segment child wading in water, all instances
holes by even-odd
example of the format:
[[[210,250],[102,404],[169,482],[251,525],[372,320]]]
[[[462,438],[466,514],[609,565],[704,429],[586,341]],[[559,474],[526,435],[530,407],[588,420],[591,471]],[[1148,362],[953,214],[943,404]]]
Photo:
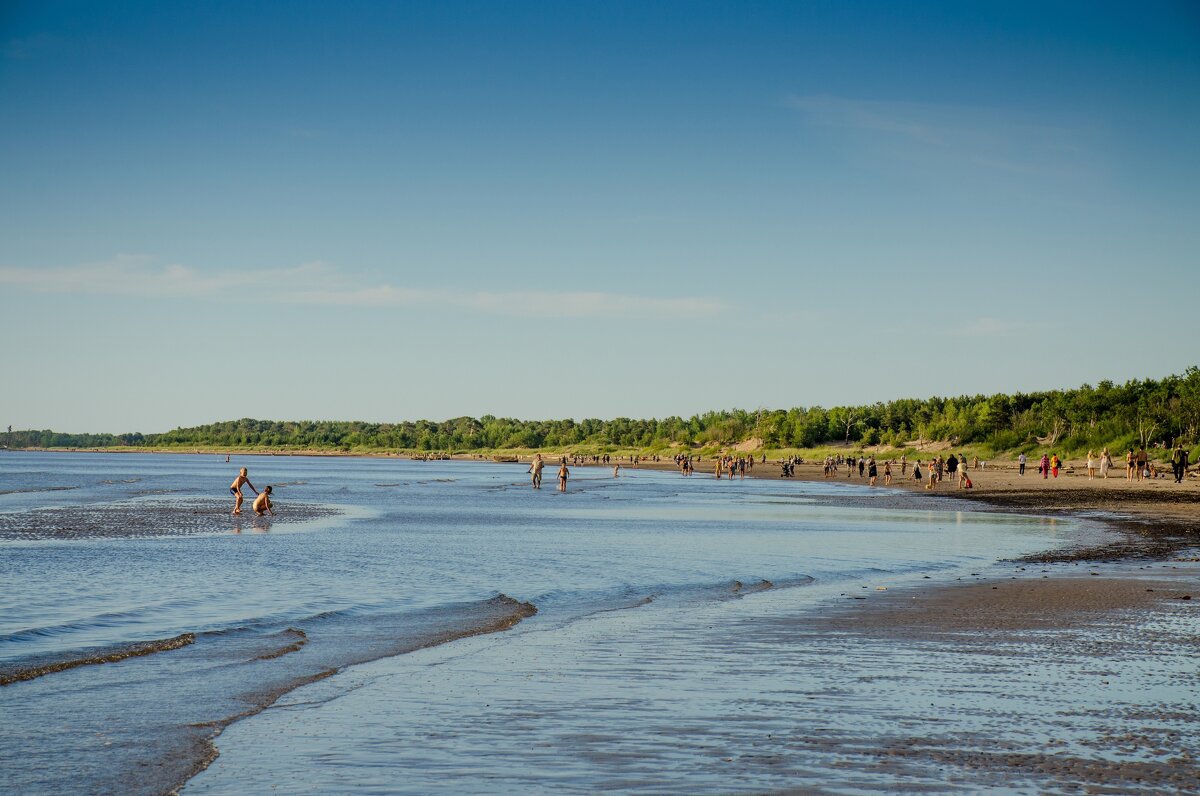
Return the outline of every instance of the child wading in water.
[[[258,495],[258,492],[248,480],[248,469],[243,467],[231,485],[230,492],[235,495],[235,506],[232,514],[237,515],[241,515],[241,508],[243,500],[243,495],[241,489],[243,485],[247,486]]]
[[[264,516],[264,512],[267,512],[274,516],[273,505],[270,499],[272,488],[269,484],[256,498],[252,507],[255,512],[258,516]]]
[[[569,471],[567,467],[566,459],[563,458],[558,473],[559,484],[558,488],[560,492],[565,492],[568,478],[569,476]]]

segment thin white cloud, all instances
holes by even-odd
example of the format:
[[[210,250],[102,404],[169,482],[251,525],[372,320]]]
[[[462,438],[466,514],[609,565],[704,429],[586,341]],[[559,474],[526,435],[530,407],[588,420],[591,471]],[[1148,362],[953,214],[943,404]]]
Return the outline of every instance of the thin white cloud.
[[[790,96],[784,102],[814,124],[858,134],[866,141],[907,147],[910,154],[918,152],[953,158],[986,168],[1025,173],[1078,173],[1091,170],[1097,155],[1087,142],[1095,136],[1095,130],[1086,125],[1010,109],[948,104],[861,100],[824,96]]]
[[[110,260],[58,268],[35,268],[0,266],[0,285],[42,293],[93,294],[107,294],[137,297],[205,297],[227,295],[232,292],[260,286],[303,283],[315,286],[330,275],[330,269],[324,263],[312,262],[289,268],[204,270],[177,264],[155,265],[152,258],[140,255],[119,255]]]
[[[110,260],[68,267],[38,268],[0,266],[0,286],[40,293],[110,295],[140,298],[182,298],[235,301],[245,299],[256,288],[271,288],[255,299],[285,304],[370,307],[425,307],[527,317],[636,316],[685,316],[723,311],[726,305],[717,299],[697,297],[649,297],[597,291],[503,291],[410,288],[386,285],[365,288],[354,286],[351,279],[323,262],[312,262],[289,268],[198,269],[178,264],[156,265],[152,258],[140,255],[121,255]]]

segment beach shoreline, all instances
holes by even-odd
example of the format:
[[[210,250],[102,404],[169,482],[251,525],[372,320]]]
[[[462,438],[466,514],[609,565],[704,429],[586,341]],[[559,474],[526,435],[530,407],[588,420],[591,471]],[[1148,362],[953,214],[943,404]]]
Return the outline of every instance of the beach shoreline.
[[[996,468],[971,472],[977,488],[961,491],[944,482],[930,491],[898,476],[893,486],[868,490],[867,479],[841,473],[826,479],[819,464],[797,465],[794,479],[780,479],[778,464],[757,464],[749,476],[758,480],[796,480],[859,488],[823,490],[811,499],[825,505],[910,510],[998,512],[1064,518],[1113,529],[1111,543],[1049,551],[1013,561],[983,550],[995,560],[975,577],[937,574],[917,584],[888,583],[884,572],[876,583],[824,602],[819,610],[801,609],[779,590],[781,614],[767,623],[758,611],[745,612],[731,631],[752,649],[761,644],[800,651],[836,644],[853,654],[856,645],[916,657],[919,650],[934,644],[943,665],[970,684],[965,662],[998,647],[1011,650],[1002,665],[1036,682],[1039,662],[1026,648],[1056,650],[1057,643],[1081,657],[1102,643],[1116,643],[1121,650],[1135,649],[1157,668],[1156,678],[1176,665],[1182,654],[1179,627],[1195,628],[1195,607],[1200,604],[1200,566],[1188,550],[1197,547],[1197,497],[1191,484],[1088,482],[1085,475],[1063,474],[1049,481]],[[865,730],[845,735],[844,749],[872,749],[851,756],[850,766],[874,772],[881,761],[921,771],[944,763],[962,770],[990,771],[988,785],[1020,781],[1046,786],[1065,780],[1097,788],[1190,787],[1200,780],[1189,754],[1200,755],[1186,740],[1168,743],[1169,755],[1148,761],[1108,760],[1106,749],[1093,756],[1048,745],[1023,747],[1007,736],[993,738],[980,729],[956,739],[930,735],[873,734]],[[1175,737],[1195,737],[1195,719],[1183,718],[1166,723],[1104,714],[1097,706],[1103,683],[1097,678],[1087,705],[1092,721],[1141,737],[1182,728]],[[831,753],[829,744],[812,736],[779,753],[802,759]],[[607,481],[612,464],[585,464],[578,490]],[[879,719],[871,710],[831,698],[829,707],[874,721]],[[966,721],[964,709],[954,708],[940,718],[925,713],[913,720],[926,723]],[[622,474],[631,470],[675,471],[670,462],[620,463]],[[505,470],[501,478],[516,487],[527,480],[524,460]],[[737,485],[698,470],[690,479],[708,479],[704,489],[737,489]],[[936,701],[939,685],[932,679],[913,692]],[[1169,704],[1173,714],[1187,714],[1187,706],[1175,701]],[[999,756],[980,751],[985,746],[1009,749]],[[829,666],[827,658],[813,658],[814,665]],[[1032,706],[1038,697],[1030,690],[1026,698]]]

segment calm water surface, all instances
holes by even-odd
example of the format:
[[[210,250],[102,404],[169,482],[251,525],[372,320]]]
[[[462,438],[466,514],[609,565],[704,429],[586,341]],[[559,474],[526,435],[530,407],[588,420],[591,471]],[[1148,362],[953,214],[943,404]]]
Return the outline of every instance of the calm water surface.
[[[345,458],[238,456],[229,464],[217,456],[6,453],[0,456],[0,527],[30,532],[0,543],[0,672],[80,660],[128,645],[193,634],[185,648],[56,672],[0,688],[0,785],[20,792],[160,792],[186,779],[212,751],[207,739],[234,716],[252,714],[300,683],[320,679],[344,667],[508,626],[528,612],[516,603],[536,605],[537,615],[521,622],[520,631],[569,632],[583,618],[650,602],[649,611],[702,611],[765,589],[800,610],[837,591],[977,571],[1002,559],[1066,542],[1068,527],[1036,518],[928,510],[918,496],[901,496],[863,487],[757,479],[731,481],[661,472],[575,468],[568,493],[530,490],[524,465]],[[228,484],[242,465],[258,488],[274,483],[278,518],[228,517]],[[106,538],[36,539],[36,530],[55,517],[80,517],[72,522],[104,524]],[[121,527],[152,517],[163,533],[123,538]],[[337,514],[290,523],[289,507],[319,507]],[[831,505],[831,495],[861,498],[853,507]],[[186,514],[188,533],[177,532]]]

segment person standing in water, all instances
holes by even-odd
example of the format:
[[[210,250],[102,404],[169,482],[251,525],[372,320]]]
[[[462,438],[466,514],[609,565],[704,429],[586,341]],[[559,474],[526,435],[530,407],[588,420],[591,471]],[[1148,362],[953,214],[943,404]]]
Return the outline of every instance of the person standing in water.
[[[558,488],[560,492],[566,492],[566,488],[569,472],[565,457],[562,459],[558,474],[559,485]]]
[[[544,461],[540,453],[534,455],[535,457],[531,464],[529,471],[532,477],[532,489],[540,489],[542,478],[542,471],[544,467]]]
[[[257,496],[259,493],[248,480],[248,469],[244,467],[240,469],[239,474],[231,485],[230,491],[235,497],[235,506],[232,515],[240,515],[243,501],[242,486],[248,486]]]

